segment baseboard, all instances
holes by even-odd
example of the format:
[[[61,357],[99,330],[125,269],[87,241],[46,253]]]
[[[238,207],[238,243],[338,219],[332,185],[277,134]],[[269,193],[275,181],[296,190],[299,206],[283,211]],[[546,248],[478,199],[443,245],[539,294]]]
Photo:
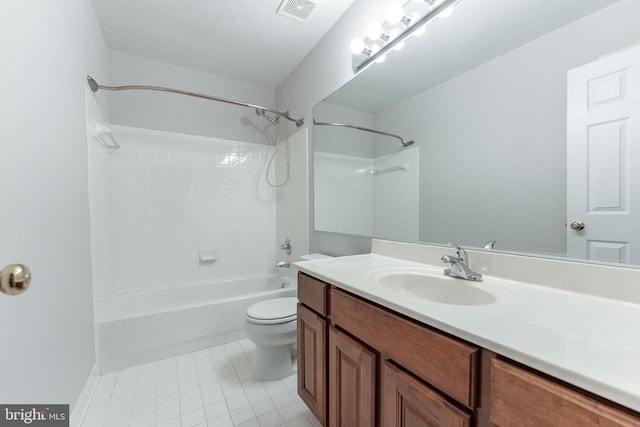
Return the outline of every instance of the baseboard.
[[[97,364],[94,363],[92,369],[83,389],[70,414],[70,427],[79,427],[88,409],[96,387],[99,377]]]

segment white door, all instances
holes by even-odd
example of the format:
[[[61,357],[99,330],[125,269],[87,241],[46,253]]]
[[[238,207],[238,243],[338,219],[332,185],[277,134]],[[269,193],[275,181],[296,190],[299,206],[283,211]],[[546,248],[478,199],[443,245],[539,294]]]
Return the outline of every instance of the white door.
[[[605,57],[597,61],[569,71],[568,78],[567,182],[567,256],[599,261],[640,264],[640,46],[636,46]]]

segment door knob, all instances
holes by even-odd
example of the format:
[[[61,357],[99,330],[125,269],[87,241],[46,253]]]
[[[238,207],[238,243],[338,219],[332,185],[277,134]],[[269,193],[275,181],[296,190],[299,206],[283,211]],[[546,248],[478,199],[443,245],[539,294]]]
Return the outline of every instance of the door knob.
[[[8,295],[18,295],[24,292],[29,287],[31,280],[31,274],[30,270],[26,265],[18,264],[11,264],[0,270],[0,291]]]
[[[571,229],[576,230],[581,230],[585,228],[585,224],[581,221],[575,220],[573,221],[572,221],[570,225]]]

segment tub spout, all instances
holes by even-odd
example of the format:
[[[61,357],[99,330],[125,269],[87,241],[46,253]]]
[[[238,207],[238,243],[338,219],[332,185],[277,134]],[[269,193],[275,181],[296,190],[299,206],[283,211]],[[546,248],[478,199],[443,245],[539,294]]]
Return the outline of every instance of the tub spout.
[[[276,267],[285,268],[289,268],[290,266],[289,262],[287,261],[279,261],[276,263]]]

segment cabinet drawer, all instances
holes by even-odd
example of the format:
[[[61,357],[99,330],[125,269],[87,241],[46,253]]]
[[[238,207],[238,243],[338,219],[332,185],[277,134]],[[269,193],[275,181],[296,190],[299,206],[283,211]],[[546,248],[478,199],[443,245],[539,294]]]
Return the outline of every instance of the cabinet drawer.
[[[479,348],[446,336],[416,322],[404,318],[392,312],[373,305],[340,290],[331,289],[331,317],[333,322],[381,352],[384,357],[389,358],[443,392],[469,408],[474,408],[476,401],[476,377]]]
[[[320,314],[325,315],[327,314],[327,292],[328,284],[303,273],[298,273],[298,296],[299,302],[305,305]]]
[[[550,427],[555,426],[571,427],[596,426],[607,427],[640,426],[640,419],[596,399],[500,359],[494,358],[491,363],[490,421],[499,427],[520,426]]]

